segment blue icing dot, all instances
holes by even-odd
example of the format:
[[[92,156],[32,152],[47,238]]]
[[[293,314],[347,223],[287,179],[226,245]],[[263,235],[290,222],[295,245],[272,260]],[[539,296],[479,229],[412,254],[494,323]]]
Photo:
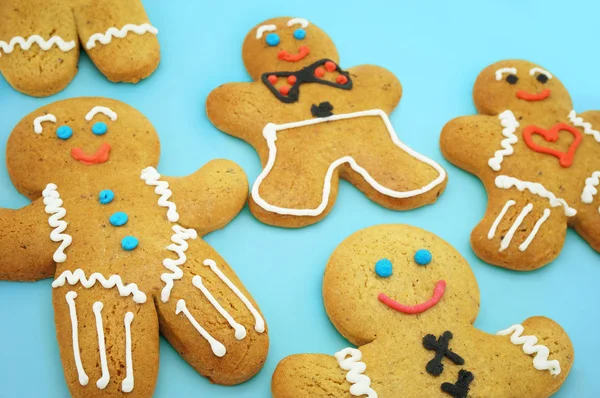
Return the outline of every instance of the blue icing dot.
[[[72,129],[68,126],[66,125],[62,125],[64,126],[61,126],[57,129],[56,134],[59,139],[66,140],[70,138],[71,137],[73,133]]]
[[[270,46],[277,46],[280,42],[280,38],[278,34],[275,33],[271,33],[266,36],[266,43]]]
[[[111,203],[114,199],[114,192],[111,190],[102,190],[99,195],[99,202],[102,204],[107,204]]]
[[[414,259],[417,264],[422,265],[428,265],[432,260],[432,255],[429,250],[423,249],[419,249],[415,254]]]
[[[294,37],[298,40],[303,40],[306,36],[306,31],[303,29],[296,29],[294,33]]]
[[[109,219],[110,224],[114,226],[118,227],[122,226],[126,224],[128,220],[128,217],[126,213],[122,212],[115,212]]]
[[[386,278],[392,275],[393,266],[390,260],[386,258],[385,258],[378,260],[375,265],[375,271],[377,275],[383,278]]]
[[[123,249],[127,251],[131,251],[135,249],[138,245],[139,241],[138,243],[138,239],[132,236],[128,236],[124,238],[123,238],[121,242],[121,245]]]
[[[92,132],[96,135],[102,135],[106,133],[107,131],[107,127],[106,123],[102,122],[96,122],[92,127]]]

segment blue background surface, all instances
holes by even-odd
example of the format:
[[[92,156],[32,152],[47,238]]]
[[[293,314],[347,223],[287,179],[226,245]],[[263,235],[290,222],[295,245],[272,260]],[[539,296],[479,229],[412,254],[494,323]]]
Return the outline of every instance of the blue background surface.
[[[504,58],[524,58],[541,64],[562,80],[571,93],[576,110],[600,109],[600,57],[597,47],[600,1],[410,1],[274,1],[174,1],[144,0],[152,24],[158,28],[162,52],[161,66],[150,78],[135,86],[109,83],[83,55],[78,75],[65,91],[51,98],[34,99],[14,91],[0,77],[0,207],[18,208],[28,203],[12,186],[5,167],[5,145],[9,133],[22,117],[46,103],[77,96],[108,96],[131,104],[150,118],[162,138],[162,156],[158,170],[165,175],[186,175],[211,159],[223,157],[239,162],[253,182],[261,170],[254,148],[215,129],[205,117],[204,102],[210,90],[223,83],[249,80],[241,60],[241,41],[252,26],[270,17],[285,15],[307,18],[327,31],[337,44],[343,69],[369,62],[392,70],[403,83],[404,97],[391,119],[401,139],[411,147],[441,163],[449,171],[449,187],[435,205],[408,212],[394,212],[375,205],[347,183],[341,183],[339,197],[331,214],[317,225],[295,231],[261,225],[246,208],[230,225],[206,238],[234,268],[260,306],[270,327],[271,349],[264,369],[253,379],[237,387],[214,386],[196,373],[163,339],[156,397],[270,397],[270,377],[278,361],[289,354],[308,352],[332,353],[349,344],[337,333],[324,312],[321,294],[322,274],[329,255],[343,239],[361,228],[383,223],[408,223],[430,230],[452,243],[469,261],[477,277],[481,292],[481,312],[475,326],[491,333],[538,314],[553,318],[567,330],[575,346],[575,362],[570,375],[557,397],[595,397],[599,396],[598,355],[600,256],[571,230],[559,259],[536,272],[521,274],[486,265],[475,257],[469,245],[469,233],[485,212],[486,195],[478,179],[450,165],[440,154],[438,139],[442,126],[453,117],[475,113],[470,94],[475,77],[487,65]],[[33,283],[0,283],[0,397],[68,397],[54,331],[50,280]]]

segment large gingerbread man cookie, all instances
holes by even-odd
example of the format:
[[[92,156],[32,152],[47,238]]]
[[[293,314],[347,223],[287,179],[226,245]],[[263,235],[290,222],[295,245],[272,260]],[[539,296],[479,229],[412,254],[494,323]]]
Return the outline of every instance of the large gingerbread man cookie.
[[[336,48],[325,32],[305,19],[282,17],[265,21],[252,29],[245,38],[242,55],[245,66],[254,82],[227,84],[216,89],[209,95],[206,108],[209,119],[222,131],[245,140],[257,150],[264,169],[253,185],[250,206],[254,215],[264,223],[288,227],[302,227],[317,222],[329,213],[337,195],[340,178],[348,180],[372,200],[388,208],[398,210],[410,209],[434,202],[444,189],[446,182],[446,172],[437,163],[409,148],[399,140],[388,116],[400,101],[402,90],[399,80],[386,69],[372,65],[357,66],[346,71],[340,67]]]
[[[197,371],[215,383],[227,385],[240,383],[252,377],[263,365],[269,347],[266,326],[258,307],[235,274],[216,251],[200,238],[209,232],[223,227],[243,208],[249,188],[244,173],[234,162],[216,159],[188,177],[164,177],[156,171],[160,150],[159,139],[152,125],[140,112],[121,102],[104,98],[78,98],[51,103],[26,116],[13,130],[7,145],[7,163],[10,176],[16,188],[34,202],[21,210],[0,209],[0,279],[23,281],[54,277],[52,293],[57,335],[67,384],[73,397],[151,397],[159,368],[159,331]]]
[[[516,397],[539,398],[549,397],[560,388],[570,371],[574,356],[572,344],[564,329],[546,317],[533,317],[499,332],[495,335],[482,332],[473,326],[479,310],[479,292],[476,280],[466,260],[449,244],[431,233],[406,225],[381,225],[362,230],[350,236],[335,250],[326,267],[323,285],[324,304],[328,315],[339,332],[358,348],[345,348],[332,356],[317,354],[294,355],[281,360],[273,376],[272,389],[274,398],[344,397],[393,398],[401,397],[422,398],[511,398]]]
[[[151,74],[157,68],[160,58],[160,50],[156,35],[159,31],[151,25],[140,0],[1,0],[0,5],[0,71],[10,85],[19,91],[32,96],[48,96],[63,90],[76,75],[80,48],[80,44],[99,70],[111,81],[135,83]]]
[[[535,64],[520,60],[507,60],[490,65],[481,72],[475,83],[473,94],[475,105],[480,115],[460,117],[449,122],[442,131],[441,145],[444,156],[454,164],[474,174],[481,179],[488,194],[488,206],[484,217],[471,234],[471,244],[476,254],[488,263],[517,270],[530,270],[544,266],[557,257],[564,243],[567,226],[574,228],[595,250],[600,251],[600,225],[599,202],[596,197],[600,176],[600,130],[600,112],[588,112],[578,115],[573,109],[569,93],[555,75]]]

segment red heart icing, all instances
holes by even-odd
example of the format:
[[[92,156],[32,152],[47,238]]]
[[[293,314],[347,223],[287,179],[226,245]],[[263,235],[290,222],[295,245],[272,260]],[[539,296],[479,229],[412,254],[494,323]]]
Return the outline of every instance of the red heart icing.
[[[552,155],[558,158],[561,166],[567,168],[572,165],[575,152],[583,139],[582,133],[574,127],[564,123],[558,123],[548,130],[542,128],[535,125],[531,125],[524,128],[523,132],[523,136],[526,143],[533,151],[546,154]],[[572,134],[575,138],[568,150],[564,152],[551,148],[536,144],[532,139],[532,135],[535,134],[542,136],[545,141],[554,143],[558,141],[560,131],[566,131]]]

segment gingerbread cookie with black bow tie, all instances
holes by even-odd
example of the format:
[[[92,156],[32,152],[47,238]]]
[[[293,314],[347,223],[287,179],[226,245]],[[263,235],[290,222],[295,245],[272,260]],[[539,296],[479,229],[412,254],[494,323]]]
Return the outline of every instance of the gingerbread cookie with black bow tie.
[[[281,17],[263,22],[252,29],[245,38],[242,55],[245,66],[254,82],[226,84],[215,89],[208,97],[206,107],[208,117],[217,128],[250,143],[258,152],[264,169],[252,187],[250,210],[263,223],[287,227],[299,227],[316,223],[329,213],[337,195],[340,178],[348,180],[373,201],[390,209],[405,210],[433,203],[445,188],[446,172],[436,162],[416,152],[400,141],[388,117],[399,103],[402,91],[400,83],[392,73],[378,66],[364,65],[346,70],[340,66],[336,48],[325,32],[305,19]]]
[[[505,60],[486,67],[476,80],[473,96],[479,115],[460,117],[449,122],[442,131],[441,145],[444,156],[455,165],[472,173],[481,179],[488,194],[488,207],[483,219],[472,232],[471,243],[476,254],[486,262],[503,267],[522,271],[539,268],[551,262],[558,256],[564,243],[568,225],[575,229],[596,251],[600,251],[600,202],[597,195],[600,173],[600,111],[593,111],[577,114],[573,108],[568,91],[552,73],[533,63],[521,60]]]

